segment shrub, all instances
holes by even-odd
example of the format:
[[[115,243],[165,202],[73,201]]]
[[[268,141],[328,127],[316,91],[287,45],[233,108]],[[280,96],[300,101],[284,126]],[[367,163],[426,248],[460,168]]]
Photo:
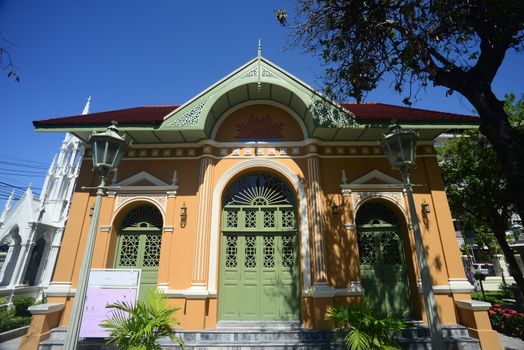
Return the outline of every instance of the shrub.
[[[518,337],[524,340],[524,313],[520,313],[513,309],[509,308],[504,308],[499,304],[494,304],[488,312],[489,316],[493,329],[510,336]]]
[[[342,339],[347,349],[354,350],[381,349],[399,349],[397,339],[397,335],[400,330],[405,327],[404,323],[397,318],[391,315],[381,317],[374,314],[365,303],[356,307],[341,306],[337,307],[331,307],[328,311],[326,318],[333,324],[337,331],[337,336]]]
[[[173,326],[179,323],[174,319],[173,315],[178,309],[167,305],[166,300],[162,292],[156,289],[151,288],[148,292],[144,301],[138,300],[133,304],[126,302],[119,302],[108,305],[105,307],[113,309],[111,318],[102,322],[101,326],[109,330],[110,334],[108,342],[113,344],[117,349],[124,350],[150,350],[161,349],[156,341],[161,337],[167,336],[176,341],[183,347],[183,341],[174,334]]]
[[[15,309],[4,309],[0,311],[0,333],[4,332],[25,326],[29,324],[32,318],[28,316],[15,316]]]
[[[33,305],[34,304],[36,300],[34,297],[26,296],[17,296],[13,298],[13,302],[15,309],[15,316],[31,316],[31,313],[27,310],[29,306]]]

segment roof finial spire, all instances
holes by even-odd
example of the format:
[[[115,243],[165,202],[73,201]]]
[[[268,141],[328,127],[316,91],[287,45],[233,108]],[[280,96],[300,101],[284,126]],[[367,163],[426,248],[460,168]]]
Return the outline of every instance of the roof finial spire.
[[[82,115],[84,115],[89,114],[91,98],[91,96],[89,96],[85,106],[83,110]]]
[[[259,39],[258,44],[258,56],[260,59],[261,55],[262,48],[261,45],[261,39]]]

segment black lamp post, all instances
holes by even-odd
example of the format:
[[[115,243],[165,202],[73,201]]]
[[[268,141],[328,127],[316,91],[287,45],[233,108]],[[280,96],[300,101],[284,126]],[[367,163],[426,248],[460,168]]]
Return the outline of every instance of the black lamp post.
[[[115,125],[111,125],[105,132],[92,134],[89,141],[92,147],[93,168],[97,170],[100,174],[100,183],[97,188],[96,199],[89,231],[88,235],[82,264],[79,277],[72,311],[64,345],[64,349],[71,350],[77,348],[80,328],[88,284],[96,233],[96,228],[98,224],[102,197],[104,193],[105,185],[107,177],[110,173],[116,171],[129,145],[126,143],[125,139],[118,134],[118,130]]]
[[[412,130],[401,130],[400,126],[395,125],[390,128],[390,132],[384,137],[380,144],[392,168],[399,170],[401,174],[408,200],[412,227],[414,232],[415,247],[419,265],[426,312],[428,323],[430,330],[432,349],[444,349],[444,345],[441,326],[437,309],[434,292],[427,262],[417,214],[414,202],[412,188],[410,181],[410,169],[415,165],[417,134]]]

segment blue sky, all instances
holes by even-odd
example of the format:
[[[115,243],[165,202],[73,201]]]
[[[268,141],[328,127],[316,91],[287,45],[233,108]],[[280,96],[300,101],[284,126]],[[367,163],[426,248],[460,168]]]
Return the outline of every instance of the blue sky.
[[[322,68],[317,57],[302,53],[300,49],[286,49],[288,30],[279,26],[273,15],[273,9],[293,7],[293,1],[277,0],[170,1],[166,0],[147,1],[125,0],[57,1],[0,0],[0,35],[15,45],[2,41],[1,46],[8,47],[21,77],[19,84],[0,75],[0,111],[3,132],[0,141],[0,182],[21,186],[31,183],[38,189],[44,180],[40,168],[24,168],[29,176],[11,175],[7,162],[14,162],[20,164],[22,160],[41,163],[46,167],[58,149],[64,135],[55,133],[35,133],[32,126],[32,120],[80,114],[88,97],[92,96],[91,113],[137,106],[181,104],[252,58],[256,56],[258,39],[262,40],[262,55],[314,87],[321,87]],[[524,93],[524,56],[510,53],[500,70],[494,85],[497,95],[501,97],[507,92]],[[473,110],[465,99],[456,94],[446,98],[444,89],[431,88],[419,95],[419,101],[413,107],[468,114]],[[394,93],[387,81],[367,97],[368,102],[382,102],[400,105],[403,97]],[[40,165],[35,163],[22,163],[29,165]]]

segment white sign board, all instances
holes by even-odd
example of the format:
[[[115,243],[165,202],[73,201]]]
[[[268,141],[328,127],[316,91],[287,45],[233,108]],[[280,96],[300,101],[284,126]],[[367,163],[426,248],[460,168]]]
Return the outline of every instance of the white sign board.
[[[113,288],[138,288],[140,281],[140,270],[134,269],[135,270],[119,269],[92,269],[90,273],[88,287]]]

